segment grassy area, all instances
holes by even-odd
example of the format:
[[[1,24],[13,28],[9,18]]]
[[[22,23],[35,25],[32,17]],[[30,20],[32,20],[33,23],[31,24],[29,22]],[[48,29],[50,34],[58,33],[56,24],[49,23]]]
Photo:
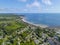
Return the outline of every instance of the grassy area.
[[[30,25],[25,23],[21,20],[20,16],[19,16],[12,14],[0,14],[0,45],[4,44],[9,45],[18,45],[16,44],[21,45],[36,45],[35,41],[33,40],[37,40],[40,41],[38,44],[43,44],[45,39],[46,41],[48,37],[52,37],[56,36],[56,32],[52,29],[45,29],[38,27],[30,26]],[[59,38],[60,41],[60,35],[58,36]],[[28,39],[26,39],[27,36]],[[31,33],[32,32],[34,33]],[[40,43],[40,42],[41,42],[42,43]]]
[[[25,23],[21,21],[21,18],[19,16],[16,16],[16,15],[11,15],[11,16],[10,15],[9,16],[8,15],[2,15],[0,14],[0,36],[2,36],[0,37],[1,39],[0,39],[0,45],[2,45],[3,43],[7,45],[17,45],[18,42],[18,39],[17,38],[20,38],[21,41],[21,38],[24,39],[29,34],[29,31],[26,31],[21,34],[20,36],[17,33],[18,30],[21,31],[21,29],[24,29],[25,27],[27,27],[27,24],[25,24]],[[27,44],[28,45],[28,44],[31,45],[31,44],[34,45],[34,42],[33,41],[28,43],[26,42],[26,43],[21,43],[21,45],[24,44],[24,45]],[[20,37],[21,36],[21,38]],[[3,37],[1,38],[1,37]],[[2,38],[4,38],[2,39]],[[21,35],[22,35],[22,36]],[[22,37],[23,37],[23,38]]]
[[[28,41],[24,43],[24,41],[23,43],[22,41],[20,45],[37,45],[33,42],[35,41],[30,41],[29,43]]]

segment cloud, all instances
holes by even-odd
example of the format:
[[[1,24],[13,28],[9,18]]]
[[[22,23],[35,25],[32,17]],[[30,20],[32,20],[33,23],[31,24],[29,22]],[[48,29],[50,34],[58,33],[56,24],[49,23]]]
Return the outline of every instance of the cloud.
[[[23,11],[29,11],[27,9],[23,9]]]
[[[16,8],[0,8],[0,11],[20,11],[20,9]]]
[[[23,9],[17,8],[0,8],[0,13],[3,12],[13,12],[11,13],[16,12],[18,13],[23,12],[27,12],[28,10],[24,8],[25,9],[21,8]]]
[[[28,0],[19,0],[17,1],[25,2]]]
[[[0,8],[0,11],[7,11],[11,9],[5,8]]]
[[[40,3],[36,0],[31,4],[28,4],[25,6],[30,7],[40,7]]]
[[[39,0],[35,0],[34,2],[30,4],[26,4],[26,7],[27,11],[32,12],[41,12],[41,6],[40,2],[37,1]]]
[[[43,3],[47,5],[52,5],[52,4],[51,0],[42,0]]]

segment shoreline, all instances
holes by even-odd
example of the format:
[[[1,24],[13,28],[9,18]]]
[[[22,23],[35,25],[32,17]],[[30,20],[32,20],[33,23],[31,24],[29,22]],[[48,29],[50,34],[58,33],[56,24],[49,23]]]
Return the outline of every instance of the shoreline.
[[[50,27],[46,25],[40,24],[35,24],[28,21],[27,21],[25,17],[21,17],[23,18],[21,19],[23,22],[29,24],[27,25],[31,25],[35,27],[39,27],[44,28],[53,29],[57,32],[55,33],[60,33],[59,29],[60,31],[60,26],[59,28],[57,27]]]
[[[47,25],[37,24],[32,23],[26,20],[24,16],[22,19],[22,21],[31,25],[32,25],[43,28],[47,28],[48,26]]]

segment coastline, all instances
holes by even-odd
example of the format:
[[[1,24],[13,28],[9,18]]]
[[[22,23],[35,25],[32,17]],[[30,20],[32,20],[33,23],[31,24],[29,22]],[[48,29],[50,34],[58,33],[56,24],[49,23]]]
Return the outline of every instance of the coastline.
[[[47,25],[37,24],[32,23],[26,20],[24,16],[22,19],[22,21],[31,25],[32,25],[43,28],[47,28],[48,26]]]
[[[59,29],[60,31],[60,29],[56,27],[50,27],[46,25],[39,24],[35,24],[30,22],[25,19],[25,18],[24,16],[21,20],[26,23],[30,25],[32,25],[36,27],[47,28],[51,29],[55,29],[56,33],[60,33]]]

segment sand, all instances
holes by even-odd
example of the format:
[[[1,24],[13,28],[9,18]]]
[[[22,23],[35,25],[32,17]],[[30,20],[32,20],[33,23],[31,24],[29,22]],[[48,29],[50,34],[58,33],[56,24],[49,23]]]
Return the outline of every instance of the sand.
[[[42,28],[47,28],[48,26],[47,25],[37,24],[32,23],[28,21],[24,18],[22,18],[22,21],[29,24],[41,27]]]

